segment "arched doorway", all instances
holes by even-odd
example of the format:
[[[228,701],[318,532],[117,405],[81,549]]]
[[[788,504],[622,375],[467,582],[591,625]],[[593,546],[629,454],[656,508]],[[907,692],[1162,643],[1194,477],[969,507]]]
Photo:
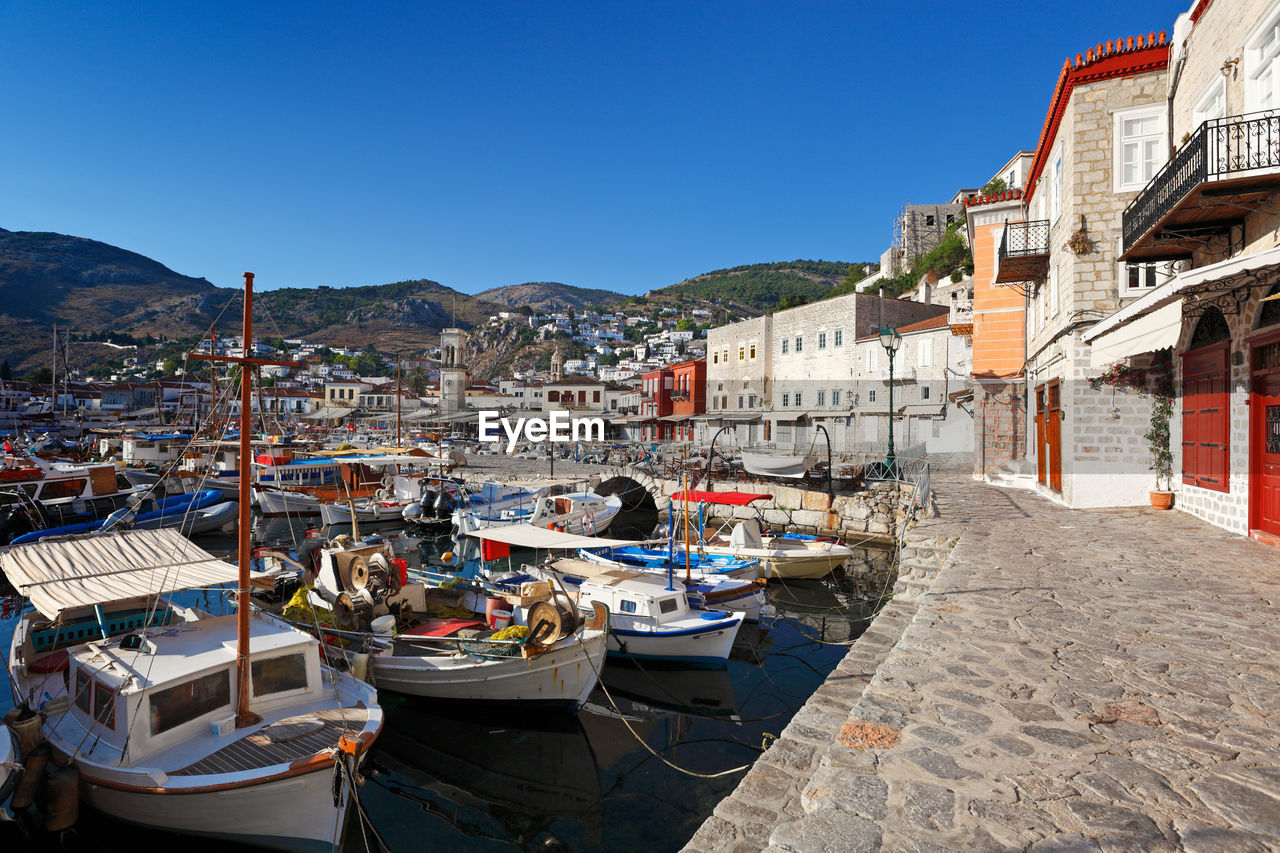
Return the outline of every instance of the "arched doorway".
[[[1193,331],[1187,350],[1182,357],[1182,483],[1221,492],[1229,492],[1230,424],[1229,361],[1230,331],[1226,319],[1217,307],[1209,306],[1204,310]]]
[[[1250,370],[1250,468],[1249,529],[1255,535],[1262,534],[1269,537],[1280,537],[1280,285],[1275,285],[1260,304],[1250,342],[1249,362]]]

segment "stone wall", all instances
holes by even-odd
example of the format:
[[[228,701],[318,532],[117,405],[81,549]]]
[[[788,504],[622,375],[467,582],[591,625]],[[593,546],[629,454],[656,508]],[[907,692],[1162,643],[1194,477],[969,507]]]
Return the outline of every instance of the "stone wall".
[[[1005,463],[1022,460],[1027,457],[1026,429],[1026,387],[1023,379],[982,379],[975,382],[975,449],[973,461],[975,477],[982,478]]]
[[[865,490],[848,494],[837,493],[832,499],[825,490],[811,490],[775,484],[732,484],[733,490],[773,495],[774,500],[764,508],[718,506],[714,508],[716,517],[726,519],[762,518],[765,525],[783,527],[794,532],[839,535],[848,539],[895,540],[904,522],[912,497],[911,484],[872,481]],[[678,481],[656,479],[647,484],[658,499],[658,505],[665,512],[669,496],[683,488]]]

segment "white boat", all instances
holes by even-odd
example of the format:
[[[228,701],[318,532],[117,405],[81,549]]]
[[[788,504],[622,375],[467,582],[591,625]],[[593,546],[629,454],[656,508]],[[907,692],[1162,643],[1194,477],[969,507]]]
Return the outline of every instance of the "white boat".
[[[321,523],[326,526],[353,524],[353,519],[362,526],[401,524],[405,521],[403,513],[408,504],[392,500],[373,500],[361,503],[321,503],[320,508]]]
[[[808,470],[813,467],[817,460],[814,455],[787,455],[759,452],[744,451],[739,454],[745,471],[755,475],[796,479],[804,477]]]
[[[710,536],[703,536],[694,548],[696,553],[760,561],[760,576],[773,579],[815,579],[824,577],[853,556],[852,548],[829,538],[799,535],[763,536],[757,519],[750,518],[738,522],[727,537],[720,533]],[[671,501],[685,503],[686,508],[693,503],[740,507],[773,498],[769,494],[728,491],[722,492],[685,490],[672,494]]]
[[[216,617],[177,605],[161,594],[237,581],[239,569],[207,554],[173,530],[155,530],[14,546],[0,558],[0,566],[16,588],[36,605],[17,624],[10,652],[15,706],[44,706],[43,732],[57,763],[77,769],[82,800],[115,818],[157,828],[286,850],[322,850],[340,843],[351,792],[341,787],[336,807],[333,794],[334,764],[344,738],[360,756],[373,742],[383,722],[373,687],[321,664],[316,639],[264,613],[247,614],[245,632],[237,615]],[[249,657],[238,667],[237,648],[240,636],[248,640]]]
[[[201,835],[283,850],[328,851],[340,846],[351,802],[357,797],[357,767],[382,727],[383,717],[374,687],[323,664],[318,639],[250,606],[249,482],[239,482],[238,566],[218,560],[172,529],[137,530],[13,546],[0,557],[0,569],[35,608],[20,618],[10,647],[10,681],[16,707],[42,709],[42,734],[52,749],[54,762],[77,777],[81,799],[117,819],[188,835]],[[233,583],[237,583],[237,613],[219,617],[176,605],[166,594]],[[241,382],[239,457],[250,458],[251,383]],[[245,273],[243,340],[252,340],[252,273]],[[245,358],[227,358],[241,364],[261,363]]]
[[[499,605],[510,617],[510,624],[527,628],[522,638],[495,640],[484,622],[487,596],[482,591],[442,589],[411,580],[403,583],[396,574],[401,564],[389,542],[372,544],[333,545],[321,549],[315,589],[309,594],[311,604],[332,614],[345,635],[358,639],[358,648],[370,651],[374,680],[381,689],[436,699],[506,703],[577,710],[592,691],[605,661],[608,614],[598,615],[599,623],[579,625],[572,606],[556,611],[547,585]],[[432,618],[430,612],[456,611],[460,607],[474,617]],[[543,634],[537,624],[545,617],[555,622],[555,631]]]
[[[669,577],[684,589],[693,607],[700,610],[722,610],[742,614],[747,621],[759,621],[762,615],[772,615],[772,609],[768,607],[765,581],[700,570],[696,565],[698,561],[696,554],[688,571],[680,563],[684,554],[677,555],[676,565],[672,566],[668,576],[668,568],[655,565],[634,565],[607,556],[619,549],[610,549],[603,554],[586,549],[579,549],[579,557],[587,562],[619,569],[637,571],[665,580]]]
[[[642,572],[602,565],[575,558],[552,560],[540,566],[524,566],[524,573],[546,580],[565,592],[584,611],[599,603],[608,608],[610,615],[609,653],[633,658],[673,660],[691,665],[722,666],[726,664],[735,637],[744,619],[743,614],[691,608],[683,585],[669,585],[666,580]]]
[[[707,538],[695,546],[697,552],[715,555],[727,555],[742,559],[758,559],[768,570],[767,576],[772,579],[815,579],[824,577],[849,559],[854,554],[850,547],[834,541],[815,538],[763,537],[756,519],[745,519],[737,524],[728,537],[720,535]]]
[[[531,503],[500,509],[487,508],[483,511],[463,507],[454,512],[455,529],[460,535],[492,527],[510,525],[528,525],[558,529],[563,532],[585,536],[598,536],[605,533],[622,507],[621,497],[613,495],[603,497],[592,492],[575,492],[555,496],[541,495]]]

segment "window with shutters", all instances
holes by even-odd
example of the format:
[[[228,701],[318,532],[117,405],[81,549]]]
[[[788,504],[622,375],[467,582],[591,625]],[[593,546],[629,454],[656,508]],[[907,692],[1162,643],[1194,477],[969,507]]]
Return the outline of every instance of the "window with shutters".
[[[1229,421],[1230,399],[1229,372],[1229,332],[1224,316],[1216,309],[1211,309],[1200,319],[1192,338],[1193,348],[1183,356],[1182,371],[1182,483],[1223,492],[1229,492]]]

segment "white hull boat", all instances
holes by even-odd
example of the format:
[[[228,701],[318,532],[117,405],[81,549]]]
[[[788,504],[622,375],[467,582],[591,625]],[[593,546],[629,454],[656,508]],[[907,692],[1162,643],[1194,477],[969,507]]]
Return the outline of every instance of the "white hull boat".
[[[460,534],[506,525],[529,525],[556,529],[569,534],[595,537],[605,533],[622,507],[621,497],[612,495],[603,497],[590,492],[581,492],[554,496],[539,497],[533,504],[497,511],[482,512],[472,509],[458,509],[454,515],[455,527]]]
[[[720,611],[702,611],[691,609],[684,588],[669,589],[665,580],[641,572],[607,566],[571,558],[552,561],[543,566],[524,568],[531,576],[545,578],[575,601],[581,611],[599,603],[608,608],[610,614],[609,653],[636,658],[672,660],[692,665],[721,666],[726,663],[737,633],[744,619],[743,614]]]
[[[761,536],[758,523],[752,518],[739,523],[728,538],[714,537],[695,546],[698,552],[715,555],[726,555],[741,559],[758,559],[762,567],[761,575],[773,579],[816,579],[824,577],[843,564],[853,555],[852,549],[845,545],[832,541]]]
[[[353,523],[353,518],[362,526],[404,523],[403,513],[407,503],[375,501],[370,503],[356,504],[353,513],[351,505],[344,503],[324,503],[319,507],[323,525],[349,525]]]
[[[373,687],[321,664],[317,640],[264,613],[250,611],[243,627],[235,614],[217,617],[174,604],[159,594],[235,581],[240,570],[207,554],[172,529],[35,543],[12,547],[0,560],[12,583],[37,606],[20,619],[9,650],[15,706],[44,706],[43,734],[61,771],[77,773],[83,800],[111,816],[146,826],[286,850],[323,850],[340,844],[353,787],[342,785],[334,802],[335,761],[357,763],[381,730],[382,716]],[[236,653],[238,636],[249,637],[250,658],[241,667]],[[241,703],[240,672],[249,686],[249,697]]]
[[[254,494],[258,510],[265,516],[290,515],[320,515],[322,504],[313,494],[285,489],[259,487],[254,488]]]
[[[318,609],[328,608],[338,622],[340,635],[359,637],[361,650],[368,650],[375,683],[382,689],[440,700],[497,702],[578,710],[594,688],[606,654],[608,618],[606,613],[597,627],[563,623],[554,635],[540,634],[537,626],[552,596],[544,584],[541,595],[526,591],[527,604],[501,598],[491,602],[509,615],[515,640],[487,628],[483,621],[489,596],[473,591],[435,588],[416,581],[403,582],[391,574],[399,568],[391,544],[323,548],[314,589],[307,600]],[[432,612],[474,613],[474,617],[433,618],[426,615]],[[302,623],[306,616],[292,612],[292,605],[284,613]]]

